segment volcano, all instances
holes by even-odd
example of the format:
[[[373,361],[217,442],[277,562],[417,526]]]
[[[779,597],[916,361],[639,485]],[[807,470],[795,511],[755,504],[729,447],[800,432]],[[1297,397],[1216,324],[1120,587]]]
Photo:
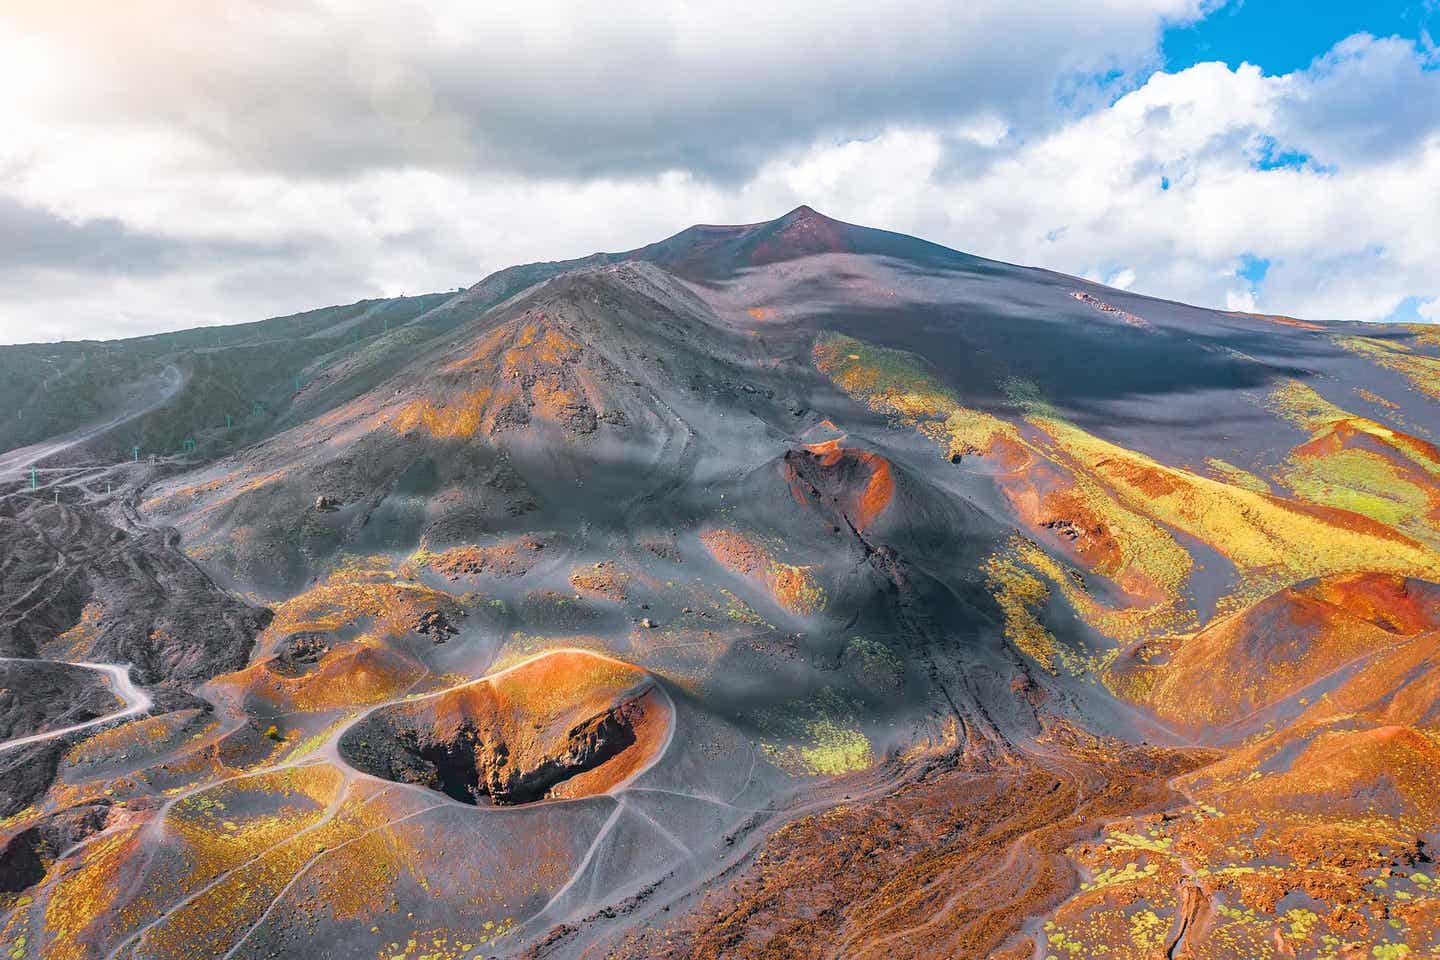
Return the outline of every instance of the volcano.
[[[456,293],[371,301],[246,324],[119,341],[0,347],[1,394],[23,414],[0,425],[0,908],[0,941],[12,958],[935,957],[1420,957],[1440,945],[1436,770],[1440,757],[1440,337],[1424,326],[1323,323],[1186,306],[838,221],[803,206],[765,224],[696,227],[630,252],[510,267]]]

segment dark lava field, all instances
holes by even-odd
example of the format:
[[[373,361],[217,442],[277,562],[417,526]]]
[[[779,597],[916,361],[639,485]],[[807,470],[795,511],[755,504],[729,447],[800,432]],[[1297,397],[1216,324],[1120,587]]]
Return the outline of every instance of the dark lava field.
[[[129,340],[0,347],[0,592],[0,955],[16,960],[623,958],[1373,958],[1440,957],[1440,447],[1440,330],[1209,311],[967,255],[898,234],[841,223],[803,207],[767,224],[694,227],[632,252],[512,267],[459,292],[357,303],[272,320]]]

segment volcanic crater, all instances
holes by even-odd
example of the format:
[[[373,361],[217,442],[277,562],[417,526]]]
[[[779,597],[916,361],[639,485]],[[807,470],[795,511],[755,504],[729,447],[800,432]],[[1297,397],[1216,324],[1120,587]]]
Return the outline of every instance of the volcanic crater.
[[[673,710],[668,696],[650,674],[628,664],[582,650],[547,653],[489,676],[423,698],[382,706],[365,715],[338,739],[340,757],[362,772],[393,782],[421,785],[465,803],[505,806],[584,797],[608,792],[637,775],[661,756],[670,732]]]

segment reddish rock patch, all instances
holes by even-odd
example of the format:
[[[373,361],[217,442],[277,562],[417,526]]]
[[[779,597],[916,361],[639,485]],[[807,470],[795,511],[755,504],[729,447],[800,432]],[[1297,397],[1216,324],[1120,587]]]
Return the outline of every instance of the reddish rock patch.
[[[782,462],[782,473],[796,502],[805,505],[817,503],[840,512],[861,532],[871,527],[891,503],[895,492],[894,472],[889,461],[876,453],[859,449],[841,447],[837,439],[786,452]]]
[[[519,577],[528,572],[541,557],[545,544],[531,535],[489,546],[467,545],[453,547],[427,557],[426,565],[452,580],[467,576],[488,576],[500,578]]]

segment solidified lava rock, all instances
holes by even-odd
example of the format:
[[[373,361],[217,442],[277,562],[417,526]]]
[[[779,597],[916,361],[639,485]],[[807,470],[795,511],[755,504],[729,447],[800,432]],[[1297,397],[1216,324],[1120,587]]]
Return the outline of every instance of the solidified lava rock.
[[[34,825],[0,840],[0,894],[19,893],[43,879],[51,862],[62,852],[104,828],[111,809],[108,799],[81,805],[47,815]]]
[[[398,782],[421,784],[464,802],[477,803],[483,797],[499,805],[529,803],[552,798],[570,798],[604,792],[645,766],[657,752],[669,722],[668,703],[646,674],[630,666],[580,652],[568,651],[547,655],[494,678],[478,681],[426,699],[378,709],[344,734],[340,742],[341,756],[361,770]]]
[[[123,703],[107,688],[102,673],[86,668],[62,663],[23,661],[0,661],[0,742],[88,721],[123,708]]]
[[[423,612],[416,622],[415,632],[428,637],[436,644],[445,643],[449,636],[459,633],[459,629],[450,620],[445,611],[436,609]]]
[[[396,739],[407,751],[394,759],[401,779],[428,785],[464,802],[475,803],[479,797],[488,797],[498,805],[529,803],[544,799],[553,787],[577,774],[594,769],[635,743],[634,723],[643,717],[643,706],[633,699],[568,730],[563,751],[541,757],[538,763],[523,769],[519,762],[512,763],[509,745],[502,739],[491,739],[496,731],[480,731],[471,726],[462,727],[453,741],[424,737],[415,731],[405,731]]]
[[[298,676],[320,661],[332,649],[328,634],[316,631],[304,631],[287,636],[281,641],[271,662],[273,670],[283,675]]]
[[[0,502],[0,557],[6,574],[0,582],[0,655],[45,658],[50,643],[65,633],[65,658],[132,664],[134,680],[142,684],[193,684],[241,666],[247,661],[255,635],[270,621],[270,611],[250,606],[219,588],[178,550],[172,530],[144,530],[116,537],[119,530],[90,508],[13,497]]]
[[[67,748],[67,741],[63,738],[55,738],[0,752],[0,818],[13,816],[42,797],[54,781],[61,758]]]

